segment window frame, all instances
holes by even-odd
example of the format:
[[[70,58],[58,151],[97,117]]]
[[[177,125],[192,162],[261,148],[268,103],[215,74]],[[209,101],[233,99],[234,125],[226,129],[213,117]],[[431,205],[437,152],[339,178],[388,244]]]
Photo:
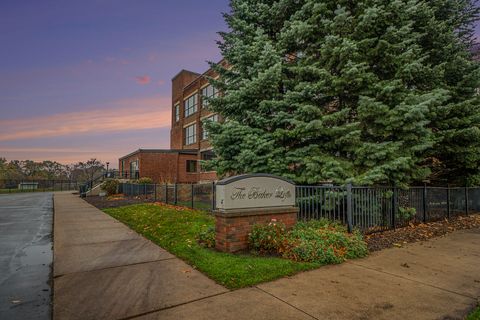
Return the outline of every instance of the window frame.
[[[179,122],[180,120],[180,103],[176,103],[174,106],[174,110],[175,122]]]
[[[186,162],[186,173],[197,173],[198,171],[198,162],[197,160],[187,159]],[[191,171],[191,165],[193,162],[193,170],[195,171]]]
[[[184,145],[189,145],[193,144],[197,142],[197,123],[193,123],[185,127],[184,128]],[[189,132],[190,129],[194,130],[192,131],[194,132]]]
[[[194,114],[198,111],[198,93],[195,93],[188,97],[189,98],[184,99],[184,117],[186,118]]]

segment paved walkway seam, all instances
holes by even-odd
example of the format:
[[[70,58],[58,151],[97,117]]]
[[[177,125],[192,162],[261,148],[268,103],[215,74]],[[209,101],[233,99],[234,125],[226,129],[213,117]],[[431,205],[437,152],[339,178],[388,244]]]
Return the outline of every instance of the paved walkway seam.
[[[93,271],[100,271],[104,270],[120,268],[125,267],[138,265],[150,263],[159,262],[169,260],[174,260],[178,258],[174,257],[170,257],[168,258],[159,259],[148,261],[144,261],[136,263],[126,264],[115,266],[102,268],[98,268],[85,271],[73,272],[54,276],[53,278],[56,279],[67,275],[76,274],[80,274]]]
[[[200,301],[214,297],[220,296],[229,293],[233,291],[225,291],[227,292],[222,292],[208,296],[200,298],[186,302],[173,305],[142,313],[124,318],[117,319],[120,320],[128,320],[133,319],[158,312],[170,309]]]
[[[297,307],[278,297],[263,289],[259,287],[256,286],[254,287],[265,293],[282,302],[299,311],[315,320],[320,320],[320,319],[312,315]]]

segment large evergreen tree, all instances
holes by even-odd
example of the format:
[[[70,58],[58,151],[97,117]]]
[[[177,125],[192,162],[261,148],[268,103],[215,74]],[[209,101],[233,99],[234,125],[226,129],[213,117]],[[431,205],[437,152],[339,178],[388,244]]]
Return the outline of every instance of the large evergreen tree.
[[[299,183],[318,183],[324,181],[344,182],[350,180],[362,184],[385,183],[405,184],[426,179],[434,166],[436,175],[444,175],[448,172],[437,168],[451,168],[464,173],[470,161],[458,161],[458,153],[468,150],[471,158],[478,163],[478,119],[477,103],[472,91],[478,83],[478,67],[468,56],[468,19],[475,17],[475,10],[469,7],[469,2],[443,0],[437,3],[415,0],[391,1],[231,0],[231,13],[224,15],[231,31],[222,34],[221,51],[231,67],[214,66],[222,77],[212,83],[223,91],[223,96],[212,101],[211,107],[225,118],[223,123],[208,125],[212,143],[218,156],[214,164],[220,175],[248,172],[269,172],[291,178]],[[447,145],[460,137],[463,144]],[[475,176],[479,164],[467,174]],[[458,68],[454,68],[460,59],[463,64]]]

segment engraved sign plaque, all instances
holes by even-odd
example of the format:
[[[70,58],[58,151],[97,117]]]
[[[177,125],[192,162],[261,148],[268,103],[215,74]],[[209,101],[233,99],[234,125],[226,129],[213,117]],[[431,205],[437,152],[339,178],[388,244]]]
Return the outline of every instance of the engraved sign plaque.
[[[267,174],[250,174],[232,177],[219,181],[216,186],[216,208],[222,210],[242,209],[251,208],[265,208],[291,206],[295,206],[295,185],[290,181],[281,177]]]

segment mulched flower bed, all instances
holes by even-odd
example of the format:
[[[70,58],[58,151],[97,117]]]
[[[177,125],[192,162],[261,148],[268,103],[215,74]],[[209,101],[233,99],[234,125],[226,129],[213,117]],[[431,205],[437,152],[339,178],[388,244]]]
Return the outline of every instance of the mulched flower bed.
[[[376,251],[392,247],[401,247],[405,244],[421,241],[425,241],[432,238],[442,236],[457,230],[476,228],[480,228],[480,214],[472,214],[468,216],[461,216],[447,220],[441,220],[441,221],[422,224],[411,224],[407,227],[399,228],[392,230],[370,234],[365,236],[369,251]]]
[[[121,195],[105,196],[92,196],[84,198],[84,200],[91,204],[99,209],[114,208],[119,207],[136,204],[153,203],[153,199],[145,199],[142,197],[125,197]]]

